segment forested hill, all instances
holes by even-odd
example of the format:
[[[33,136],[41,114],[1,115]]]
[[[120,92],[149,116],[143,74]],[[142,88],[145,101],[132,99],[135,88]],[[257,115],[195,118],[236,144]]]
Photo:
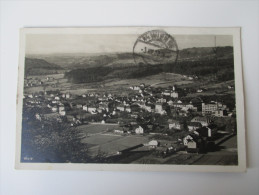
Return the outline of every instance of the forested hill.
[[[210,47],[205,47],[201,48],[188,48],[179,51],[178,62],[173,64],[161,64],[154,66],[145,66],[139,67],[134,61],[132,53],[115,53],[93,54],[60,54],[57,56],[53,55],[45,56],[38,56],[38,58],[27,57],[25,60],[25,75],[36,75],[57,73],[61,71],[66,71],[65,76],[70,82],[77,83],[97,82],[109,79],[118,78],[122,79],[131,78],[141,78],[152,75],[158,74],[162,72],[170,72],[187,75],[208,76],[217,74],[217,78],[222,81],[230,80],[234,78],[233,47],[220,47],[216,48]]]
[[[229,46],[225,46],[227,47],[215,47],[217,48],[211,47],[205,47],[195,48],[197,47],[192,48],[188,48],[186,49],[180,50],[179,55],[179,60],[199,60],[203,60],[215,58],[215,56],[219,59],[226,59],[233,58],[233,47]]]
[[[214,60],[200,61],[182,61],[175,64],[164,64],[148,66],[144,66],[138,67],[139,66],[129,67],[119,67],[115,68],[109,67],[96,67],[84,69],[74,69],[65,73],[65,77],[71,82],[76,83],[85,83],[105,81],[107,79],[112,79],[116,78],[120,79],[143,78],[149,76],[158,74],[162,72],[171,72],[186,75],[195,75],[201,77],[213,75],[217,74],[218,81],[225,81],[234,79],[234,70],[233,59],[221,59],[216,62]]]
[[[42,59],[26,58],[25,59],[25,75],[39,75],[50,74],[57,73],[57,71],[62,69],[61,67],[55,64],[51,63],[48,62]]]
[[[133,59],[131,59],[129,54],[123,56],[122,60],[119,55],[113,55],[113,60],[109,59],[109,63],[102,63],[107,65],[93,67],[85,66],[81,66],[81,68],[76,68],[66,72],[65,76],[70,82],[79,83],[96,82],[103,81],[107,79],[117,78],[124,79],[137,78],[141,78],[152,75],[158,74],[162,72],[170,72],[187,75],[195,75],[200,77],[204,76],[208,76],[217,74],[218,81],[225,81],[234,79],[234,70],[233,51],[233,47],[219,47],[217,48],[207,47],[205,48],[192,48],[184,49],[179,52],[179,59],[177,63],[171,64],[164,64],[149,66],[144,66],[140,67],[136,65],[127,65],[127,63],[132,63]],[[102,55],[101,59],[105,59],[103,55]]]

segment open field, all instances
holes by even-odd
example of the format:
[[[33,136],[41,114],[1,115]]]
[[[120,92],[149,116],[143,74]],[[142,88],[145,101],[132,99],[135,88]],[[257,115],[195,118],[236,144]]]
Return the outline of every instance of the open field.
[[[144,164],[173,164],[192,165],[190,164],[197,165],[236,165],[238,157],[237,158],[236,139],[236,135],[228,139],[220,144],[218,151],[213,152],[209,152],[205,154],[189,153],[182,151],[177,152],[170,155],[164,158],[155,155],[154,151],[148,149],[148,147],[140,147],[137,149],[129,152],[122,156],[118,156],[114,163],[121,163]]]
[[[214,95],[216,94],[215,90],[219,89],[220,90],[225,89],[225,94],[234,94],[234,89],[229,90],[227,87],[229,85],[234,85],[233,80],[225,82],[217,83],[210,83],[203,81],[198,80],[198,81],[189,80],[188,77],[184,77],[184,76],[180,74],[170,73],[161,73],[159,74],[145,77],[137,79],[110,79],[103,82],[87,83],[76,84],[68,82],[67,79],[64,79],[64,74],[58,74],[35,76],[31,76],[27,78],[32,78],[45,79],[48,77],[54,78],[54,81],[48,82],[44,85],[35,87],[24,88],[26,93],[34,93],[39,91],[50,90],[55,90],[59,89],[60,91],[64,93],[68,92],[75,95],[80,95],[88,93],[92,91],[94,92],[105,93],[103,92],[118,93],[118,91],[126,94],[132,91],[128,88],[134,85],[138,85],[142,83],[156,87],[160,87],[167,88],[165,87],[176,85],[181,88],[182,87],[198,88],[202,87],[203,88],[207,88],[208,90],[201,93],[188,94],[187,97],[194,97],[202,95]]]
[[[88,151],[91,156],[95,156],[99,154],[103,154],[106,156],[112,155],[116,154],[117,151],[120,151],[134,146],[148,142],[148,138],[143,136],[139,136],[135,135],[125,136],[113,134],[108,134],[102,135],[104,134],[100,134],[96,135],[90,136],[82,140],[83,143],[86,143],[91,145],[91,146]]]
[[[129,87],[133,85],[138,85],[144,83],[147,85],[151,85],[155,87],[166,87],[176,85],[180,85],[191,84],[194,82],[187,79],[189,78],[184,78],[182,75],[173,73],[161,73],[156,75],[155,75],[137,79],[114,79],[106,80],[105,82],[101,82],[76,84],[68,82],[67,79],[64,79],[64,74],[58,74],[35,76],[30,76],[30,78],[37,78],[43,80],[49,77],[54,78],[54,81],[48,82],[44,85],[35,87],[24,88],[26,93],[33,93],[41,91],[47,90],[55,90],[59,89],[60,91],[64,93],[68,92],[75,95],[81,95],[89,92],[98,90],[99,93],[110,91],[108,92],[115,93],[119,91],[126,93],[130,92]]]
[[[119,126],[116,124],[89,124],[87,125],[82,125],[75,128],[79,131],[80,135],[85,135],[81,142],[89,144],[89,148],[88,151],[91,156],[95,156],[99,154],[112,155],[116,154],[117,151],[120,151],[134,146],[148,142],[148,137],[141,136],[137,135],[126,135],[128,136],[116,134],[107,131],[116,129]]]
[[[192,81],[189,81],[186,77],[185,79],[182,75],[173,73],[161,73],[159,74],[150,76],[142,78],[137,79],[133,79],[115,80],[108,82],[105,83],[105,86],[120,86],[129,87],[133,85],[138,85],[142,83],[144,83],[147,85],[153,85],[155,84],[156,86],[165,85],[166,83],[172,86],[177,84],[180,85],[183,83],[192,83]]]
[[[82,133],[88,134],[87,133],[93,134],[98,133],[105,132],[109,130],[113,130],[119,126],[116,124],[88,124],[86,125],[81,125],[75,128]]]

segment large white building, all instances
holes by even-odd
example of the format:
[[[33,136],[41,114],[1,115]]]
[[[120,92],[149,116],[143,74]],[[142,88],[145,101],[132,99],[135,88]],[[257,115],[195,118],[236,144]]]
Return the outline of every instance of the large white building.
[[[215,112],[215,111],[222,110],[227,110],[227,106],[219,102],[211,102],[207,104],[203,103],[202,104],[202,113],[203,115],[207,114],[211,114]]]

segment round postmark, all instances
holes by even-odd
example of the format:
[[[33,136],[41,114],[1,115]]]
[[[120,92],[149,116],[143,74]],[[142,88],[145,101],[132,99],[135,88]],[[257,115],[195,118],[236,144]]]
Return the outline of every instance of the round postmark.
[[[138,37],[133,47],[133,56],[135,63],[139,65],[143,64],[146,65],[150,65],[169,64],[174,63],[177,61],[179,50],[178,51],[178,46],[174,38],[163,30],[153,30],[146,32]]]

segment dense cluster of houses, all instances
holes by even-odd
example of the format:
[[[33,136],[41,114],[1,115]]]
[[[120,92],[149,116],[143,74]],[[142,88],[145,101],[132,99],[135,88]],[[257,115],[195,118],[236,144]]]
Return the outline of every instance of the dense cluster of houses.
[[[56,80],[52,77],[40,78],[34,77],[36,78],[30,77],[27,78],[27,76],[24,81],[24,87],[32,87],[43,86],[45,84],[49,84],[53,82],[54,81]]]
[[[164,128],[169,130],[180,131],[184,130],[190,133],[183,140],[183,144],[188,148],[197,148],[200,144],[201,137],[212,137],[216,131],[216,127],[212,124],[212,117],[227,117],[230,113],[228,107],[220,102],[214,102],[204,103],[199,97],[189,102],[182,102],[181,98],[183,95],[182,91],[175,86],[164,88],[156,88],[142,84],[129,87],[133,91],[126,96],[122,96],[109,93],[102,93],[91,92],[81,95],[73,95],[68,92],[50,91],[46,91],[33,94],[26,94],[24,97],[24,105],[28,107],[37,107],[46,108],[46,113],[36,113],[35,118],[38,120],[47,120],[51,118],[55,118],[59,120],[65,120],[73,126],[80,125],[84,123],[93,122],[108,123],[112,121],[118,123],[119,119],[127,121],[120,128],[114,129],[114,133],[119,134],[137,134],[142,135],[153,130],[155,125],[150,122],[144,124],[137,121],[142,113],[158,114],[162,116],[171,116]],[[174,120],[171,118],[184,117],[190,117],[192,112],[198,115],[185,123],[178,120]],[[26,81],[27,85],[32,81]],[[46,81],[51,80],[48,77]]]

